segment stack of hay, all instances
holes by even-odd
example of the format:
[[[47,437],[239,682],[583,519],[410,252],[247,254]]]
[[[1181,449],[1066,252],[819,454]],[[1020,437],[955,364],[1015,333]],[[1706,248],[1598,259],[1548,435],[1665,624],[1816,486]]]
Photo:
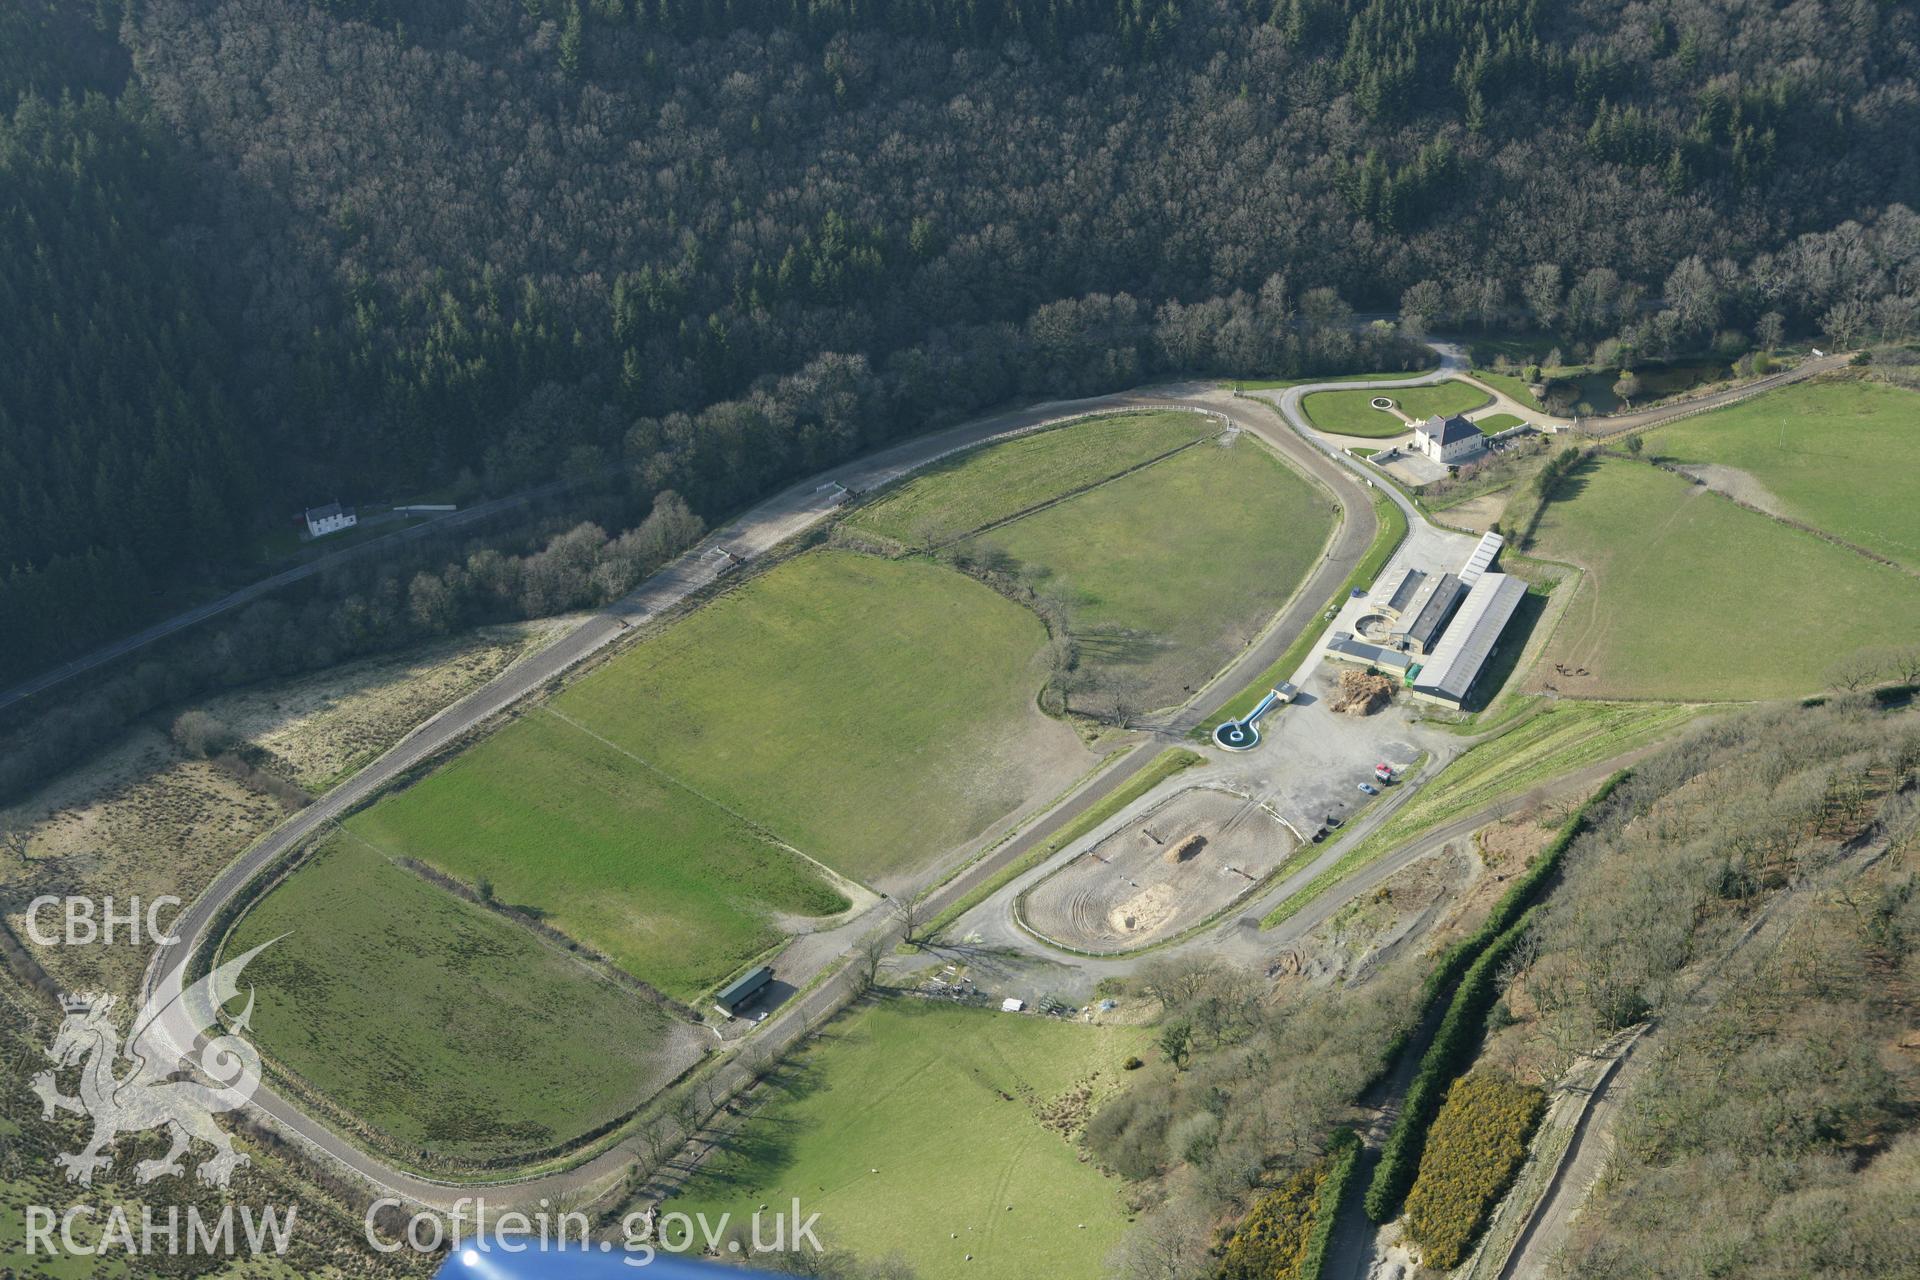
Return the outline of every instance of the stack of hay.
[[[1340,673],[1340,691],[1332,703],[1332,709],[1349,715],[1360,716],[1371,714],[1390,703],[1395,685],[1390,678],[1381,675],[1350,670]]]

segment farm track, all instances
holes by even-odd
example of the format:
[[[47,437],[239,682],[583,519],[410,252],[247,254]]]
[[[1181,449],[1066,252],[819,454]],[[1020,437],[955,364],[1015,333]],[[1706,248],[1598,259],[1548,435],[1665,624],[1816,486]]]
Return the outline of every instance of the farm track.
[[[1184,706],[1154,725],[1156,733],[1020,833],[939,886],[927,904],[933,916],[958,901],[1147,767],[1167,740],[1183,740],[1285,651],[1365,554],[1376,530],[1366,469],[1307,430],[1298,401],[1315,390],[1427,385],[1461,375],[1467,362],[1459,348],[1437,343],[1442,368],[1418,377],[1380,382],[1303,384],[1279,398],[1290,431],[1209,384],[1191,384],[1030,406],[913,440],[800,482],[740,515],[622,599],[413,730],[379,758],[249,849],[181,913],[174,930],[180,942],[155,952],[142,987],[145,1000],[167,1002],[181,994],[184,969],[230,901],[296,847],[418,765],[620,640],[634,626],[672,611],[738,564],[756,559],[828,519],[848,491],[880,487],[955,452],[1090,414],[1125,409],[1188,409],[1216,414],[1264,440],[1333,495],[1344,513],[1321,562],[1272,625]],[[361,1149],[265,1086],[252,1102],[259,1118],[318,1158],[339,1166],[388,1196],[443,1210],[484,1184],[503,1203],[605,1193],[638,1157],[637,1139],[624,1137],[569,1168],[492,1182],[444,1180],[407,1171]],[[834,967],[868,933],[898,933],[892,923],[862,920],[808,940],[809,972],[793,975],[798,993],[747,1040],[756,1055],[778,1054],[831,1017],[855,992],[852,972]],[[1519,803],[1517,797],[1461,818],[1372,864],[1260,942],[1263,950],[1307,931],[1356,893],[1362,893],[1424,853]],[[722,1091],[745,1085],[753,1073],[737,1052],[714,1068]],[[1196,940],[1248,943],[1230,915]],[[1378,487],[1418,526],[1424,518],[1395,485]],[[192,1026],[169,1026],[175,1043],[189,1045],[196,1036]]]

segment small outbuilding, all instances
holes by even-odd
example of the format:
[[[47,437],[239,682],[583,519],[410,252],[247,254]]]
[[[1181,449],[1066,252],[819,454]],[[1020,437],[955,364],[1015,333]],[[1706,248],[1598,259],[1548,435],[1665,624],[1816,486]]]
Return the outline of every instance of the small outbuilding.
[[[715,1008],[730,1018],[738,1015],[739,1010],[749,1004],[761,994],[772,980],[774,970],[769,966],[763,965],[755,968],[728,985],[714,997]]]
[[[309,537],[317,538],[355,526],[357,522],[357,514],[354,510],[344,508],[336,501],[320,507],[306,509],[303,515]]]

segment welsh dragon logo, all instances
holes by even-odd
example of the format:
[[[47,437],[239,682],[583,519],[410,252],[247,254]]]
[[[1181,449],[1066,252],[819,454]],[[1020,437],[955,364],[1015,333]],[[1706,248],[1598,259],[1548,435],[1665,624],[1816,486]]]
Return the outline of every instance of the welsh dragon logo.
[[[225,1188],[235,1170],[250,1163],[212,1119],[215,1114],[237,1109],[249,1102],[261,1079],[258,1052],[236,1033],[207,1037],[195,1053],[176,1046],[198,1042],[218,1023],[218,1009],[239,995],[240,972],[270,941],[218,967],[192,986],[163,1001],[151,1000],[138,1012],[124,1050],[112,1016],[118,997],[98,994],[62,997],[65,1016],[48,1053],[57,1066],[33,1077],[32,1086],[50,1120],[58,1109],[92,1117],[95,1129],[81,1152],[56,1156],[69,1181],[90,1186],[95,1173],[112,1165],[111,1146],[120,1135],[165,1127],[173,1145],[162,1158],[140,1161],[134,1169],[137,1183],[184,1173],[183,1157],[196,1139],[216,1152],[195,1170],[200,1183]],[[80,1066],[78,1096],[59,1093],[57,1071]],[[248,987],[246,1008],[235,1021],[235,1031],[247,1029],[253,1008],[253,990]],[[132,1069],[121,1073],[123,1059]]]

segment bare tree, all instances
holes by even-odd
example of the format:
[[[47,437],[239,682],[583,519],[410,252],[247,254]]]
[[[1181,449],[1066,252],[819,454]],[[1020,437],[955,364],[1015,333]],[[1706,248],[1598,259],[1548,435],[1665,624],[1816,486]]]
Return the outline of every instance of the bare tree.
[[[1888,654],[1887,661],[1888,668],[1898,676],[1902,683],[1910,685],[1920,684],[1920,645],[1910,645],[1892,651]]]
[[[929,901],[932,890],[928,887],[922,887],[891,898],[891,912],[894,920],[901,928],[904,941],[910,945],[918,945],[931,916]]]
[[[677,1147],[679,1143],[678,1133],[663,1115],[654,1115],[641,1126],[640,1137],[647,1151],[650,1165],[657,1171]]]
[[[864,993],[871,990],[877,985],[878,973],[891,947],[890,937],[883,931],[876,931],[869,934],[857,945],[854,958],[855,972],[859,990]]]
[[[1223,971],[1218,961],[1203,955],[1155,957],[1142,966],[1138,976],[1143,989],[1171,1013],[1189,1009],[1216,984]]]
[[[1884,670],[1884,656],[1869,650],[1861,650],[1833,664],[1826,673],[1826,680],[1829,688],[1853,693],[1871,684],[1880,677]]]
[[[32,825],[20,809],[0,811],[0,851],[23,864],[30,861],[29,844]]]
[[[1209,1233],[1202,1215],[1182,1204],[1170,1204],[1142,1219],[1107,1259],[1107,1274],[1118,1280],[1188,1280],[1210,1269],[1206,1246]]]

